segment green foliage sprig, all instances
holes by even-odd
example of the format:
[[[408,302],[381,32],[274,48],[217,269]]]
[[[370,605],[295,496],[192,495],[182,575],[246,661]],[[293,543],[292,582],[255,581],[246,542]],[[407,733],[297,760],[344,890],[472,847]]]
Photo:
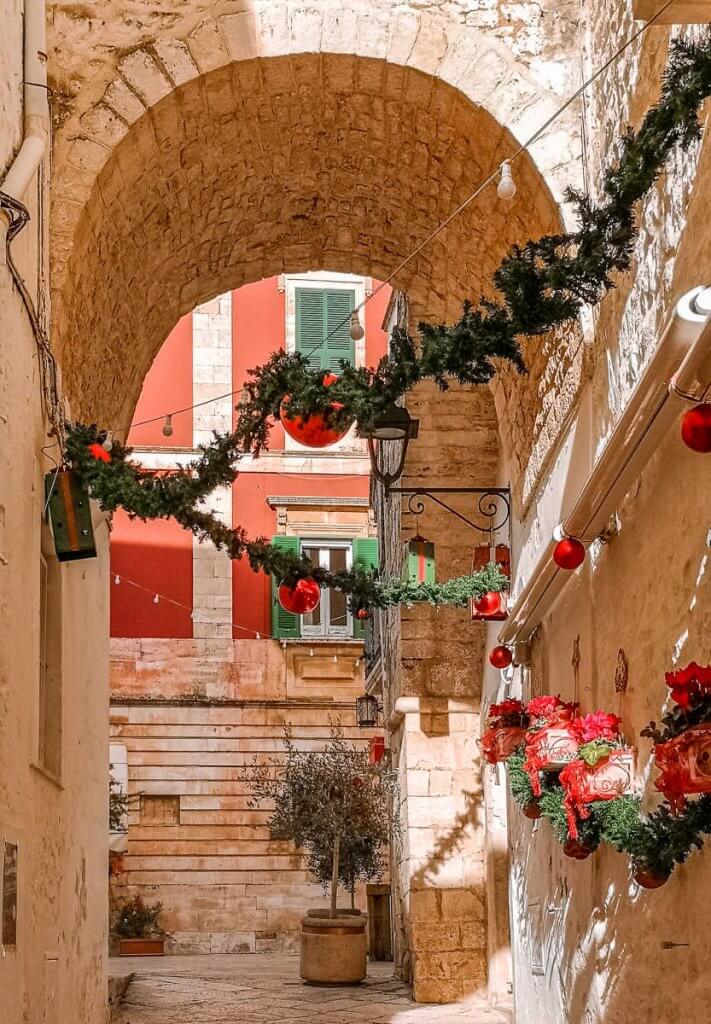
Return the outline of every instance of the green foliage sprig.
[[[381,580],[374,571],[358,565],[349,570],[331,571],[313,565],[307,558],[272,545],[265,537],[250,540],[242,527],[229,527],[210,512],[198,507],[200,493],[228,483],[237,476],[230,463],[234,453],[232,441],[224,435],[218,437],[219,445],[200,448],[200,457],[182,470],[168,475],[149,473],[129,460],[132,450],[115,441],[108,461],[95,455],[106,435],[93,426],[76,426],[68,430],[67,457],[80,474],[103,509],[110,511],[123,508],[133,517],[144,519],[173,518],[202,541],[210,541],[233,559],[247,558],[253,570],[261,570],[292,586],[300,578],[311,577],[322,587],[333,587],[348,595],[352,610],[386,607],[403,603],[425,602],[465,607],[470,597],[478,598],[488,591],[500,591],[507,588],[509,580],[493,563],[473,574],[438,583],[421,583],[399,579]]]
[[[374,369],[352,367],[343,362],[336,382],[310,367],[304,354],[275,352],[264,365],[252,370],[237,407],[237,424],[233,434],[215,434],[213,442],[200,448],[200,457],[184,471],[163,477],[129,464],[126,449],[115,443],[110,463],[90,459],[86,447],[104,440],[106,433],[83,425],[68,426],[66,460],[80,471],[104,509],[120,508],[142,519],[173,518],[200,539],[209,539],[233,558],[247,557],[253,569],[262,569],[290,585],[306,575],[347,593],[353,611],[385,602],[388,584],[380,585],[373,574],[358,568],[337,575],[313,567],[306,559],[274,548],[264,539],[249,541],[242,527],[229,528],[199,505],[216,487],[233,482],[241,455],[257,455],[266,446],[272,422],[279,419],[285,396],[291,417],[320,413],[331,426],[346,427],[355,420],[363,430],[422,380],[429,379],[445,390],[452,379],[465,384],[486,384],[496,372],[496,359],[507,359],[518,371],[526,370],[518,338],[536,337],[576,321],[583,305],[597,303],[614,284],[613,274],[629,269],[638,229],[634,206],[653,186],[674,146],[686,150],[701,136],[697,110],[711,91],[711,34],[698,44],[673,40],[659,103],[648,111],[639,130],[624,136],[618,163],[604,174],[601,202],[596,205],[586,196],[569,189],[566,199],[577,209],[578,230],[546,236],[511,248],[492,278],[499,299],[481,299],[478,308],[465,301],[462,315],[453,326],[420,324],[418,345],[403,329],[394,330],[389,353]],[[458,605],[467,583],[455,587]],[[441,592],[423,599],[441,601]]]

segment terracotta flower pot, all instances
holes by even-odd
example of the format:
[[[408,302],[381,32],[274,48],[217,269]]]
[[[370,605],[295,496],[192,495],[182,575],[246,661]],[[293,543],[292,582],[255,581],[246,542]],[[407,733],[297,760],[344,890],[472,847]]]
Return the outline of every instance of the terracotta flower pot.
[[[123,938],[119,940],[119,956],[160,956],[164,955],[164,948],[165,942],[163,937],[156,938]]]
[[[302,919],[301,928],[300,976],[305,983],[316,985],[351,985],[360,983],[367,975],[367,937],[366,933],[367,915],[358,912],[340,911],[335,919],[325,916],[325,911],[311,911]]]
[[[532,820],[540,819],[541,815],[541,810],[538,801],[532,800],[522,808],[524,816]]]
[[[655,889],[664,885],[670,877],[670,873],[658,872],[646,866],[642,865],[637,867],[633,870],[633,878],[636,883],[642,887],[648,889]]]
[[[587,859],[593,851],[591,848],[584,843],[577,840],[568,840],[563,847],[564,854],[572,859],[581,860]]]

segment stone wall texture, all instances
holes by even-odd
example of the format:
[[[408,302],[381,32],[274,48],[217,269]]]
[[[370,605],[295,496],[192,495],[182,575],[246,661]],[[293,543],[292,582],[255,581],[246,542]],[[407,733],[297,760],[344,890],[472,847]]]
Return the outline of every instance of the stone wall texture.
[[[330,735],[330,723],[341,722],[347,740],[366,745],[375,731],[356,728],[354,699],[362,690],[362,644],[282,645],[275,641],[217,640],[112,640],[111,764],[125,760],[129,808],[126,850],[113,860],[112,898],[117,904],[137,893],[164,906],[159,922],[168,934],[169,953],[250,953],[277,950],[298,951],[300,921],[307,909],[324,906],[324,893],[308,872],[305,861],[291,843],[271,840],[268,828],[269,806],[251,807],[248,778],[253,764],[277,764],[284,758],[283,727],[292,726],[295,745],[304,750],[321,750]],[[364,887],[357,887],[357,905],[366,910]],[[341,892],[341,906],[348,905],[350,897]]]
[[[682,447],[677,423],[618,510],[621,530],[609,545],[594,545],[588,563],[568,586],[534,638],[531,669],[511,673],[510,684],[524,693],[555,692],[579,699],[585,712],[605,706],[621,714],[628,739],[638,748],[639,772],[647,807],[656,804],[649,743],[639,731],[662,712],[666,699],[664,672],[692,661],[708,662],[711,601],[708,584],[709,531],[707,474],[703,459]],[[511,808],[509,820],[512,849],[511,880],[517,1019],[522,1024],[581,1022],[596,1024],[643,1019],[655,1022],[704,1020],[711,990],[704,966],[710,952],[699,897],[711,880],[708,850],[694,854],[661,891],[641,891],[630,879],[626,859],[606,850],[582,864],[564,858],[546,826],[531,824]],[[673,156],[656,189],[639,212],[641,231],[632,269],[596,312],[588,374],[570,424],[555,439],[549,473],[540,481],[528,513],[516,525],[515,549],[521,583],[564,503],[566,472],[583,481],[635,385],[676,299],[694,285],[707,283],[709,262],[709,154],[708,143],[686,154]],[[587,179],[594,195],[625,125],[636,124],[657,97],[670,34],[694,38],[700,28],[653,28],[595,84],[586,101]],[[600,66],[635,30],[630,5],[595,2],[584,3],[586,70]],[[629,681],[624,695],[615,692],[615,672],[620,651],[629,659]],[[503,471],[515,471],[517,452],[503,448]],[[491,693],[501,693],[500,680],[492,676],[487,682]],[[663,944],[676,941],[691,944],[670,952]],[[565,466],[574,441],[577,465]]]

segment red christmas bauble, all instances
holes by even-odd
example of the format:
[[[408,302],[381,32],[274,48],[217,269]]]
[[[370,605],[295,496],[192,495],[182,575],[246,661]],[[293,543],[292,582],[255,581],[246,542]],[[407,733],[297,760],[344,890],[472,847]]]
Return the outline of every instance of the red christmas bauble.
[[[88,445],[88,450],[95,460],[109,463],[112,461],[112,457],[109,451],[103,448],[102,444],[96,443]]]
[[[669,873],[657,872],[647,867],[641,866],[634,869],[633,874],[633,878],[637,884],[646,889],[655,889],[664,885],[670,877]]]
[[[356,613],[356,618],[362,621],[369,619],[371,613],[367,609],[363,608],[359,608]]]
[[[688,410],[683,416],[681,426],[681,436],[687,447],[698,453],[711,453],[711,404],[701,403]]]
[[[294,614],[306,614],[312,611],[318,606],[320,599],[320,587],[312,578],[301,578],[292,588],[282,583],[278,589],[278,599],[281,606],[287,611]]]
[[[532,820],[540,819],[541,815],[541,811],[537,800],[532,800],[522,808],[524,816]]]
[[[513,655],[509,648],[503,645],[498,645],[492,649],[489,655],[490,664],[494,667],[500,669],[504,669],[511,665],[513,659]]]
[[[553,557],[555,562],[558,567],[570,571],[577,569],[585,561],[585,547],[580,541],[574,538],[564,538],[557,543],[553,553]]]
[[[305,417],[297,416],[290,418],[288,414],[289,395],[285,395],[280,407],[280,419],[286,433],[296,441],[306,446],[319,449],[335,444],[343,438],[350,429],[350,425],[343,429],[335,429],[327,424],[324,416],[318,412]],[[337,381],[337,376],[331,372],[323,376],[323,385],[329,387]],[[330,406],[335,412],[343,408],[342,403],[335,402]]]
[[[582,860],[586,859],[593,852],[589,846],[579,841],[570,839],[563,845],[563,851],[565,855],[573,859]]]
[[[481,615],[496,615],[501,609],[501,596],[499,592],[489,591],[484,594],[474,603],[474,607],[477,613]]]

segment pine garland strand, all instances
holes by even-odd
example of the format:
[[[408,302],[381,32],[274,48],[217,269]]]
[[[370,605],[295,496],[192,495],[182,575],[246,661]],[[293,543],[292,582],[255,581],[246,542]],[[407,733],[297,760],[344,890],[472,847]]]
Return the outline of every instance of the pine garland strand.
[[[237,406],[237,426],[232,434],[215,434],[212,444],[200,447],[200,457],[183,471],[160,476],[135,466],[128,461],[130,450],[115,442],[110,461],[96,460],[88,447],[103,443],[107,432],[81,424],[67,426],[66,462],[78,471],[105,510],[123,509],[141,519],[173,518],[200,539],[208,539],[233,558],[247,557],[252,568],[266,571],[290,586],[306,575],[348,594],[352,610],[402,601],[426,600],[460,605],[488,590],[503,590],[506,582],[492,571],[414,593],[399,590],[395,581],[378,582],[373,573],[357,566],[344,574],[314,568],[307,559],[273,548],[266,539],[249,540],[242,527],[227,528],[217,517],[199,506],[216,487],[229,485],[236,477],[239,458],[246,453],[257,455],[267,444],[272,422],[280,418],[283,399],[289,395],[289,416],[321,414],[330,426],[345,428],[355,421],[360,429],[367,429],[421,380],[430,379],[445,391],[452,380],[471,385],[487,384],[496,373],[495,359],[506,359],[520,372],[526,371],[518,338],[534,338],[576,321],[584,304],[596,304],[614,284],[612,275],[629,269],[638,228],[634,207],[654,185],[674,147],[686,150],[700,138],[699,106],[711,92],[711,33],[699,44],[673,40],[659,103],[647,113],[638,132],[630,132],[623,138],[619,162],[605,173],[602,189],[603,201],[598,205],[571,189],[565,198],[576,207],[579,229],[512,246],[493,278],[500,300],[481,299],[478,308],[465,301],[461,318],[452,326],[419,324],[419,345],[401,328],[393,332],[389,354],[373,369],[352,367],[343,362],[337,380],[326,384],[323,372],[310,369],[305,355],[275,352],[264,365],[253,370]]]

